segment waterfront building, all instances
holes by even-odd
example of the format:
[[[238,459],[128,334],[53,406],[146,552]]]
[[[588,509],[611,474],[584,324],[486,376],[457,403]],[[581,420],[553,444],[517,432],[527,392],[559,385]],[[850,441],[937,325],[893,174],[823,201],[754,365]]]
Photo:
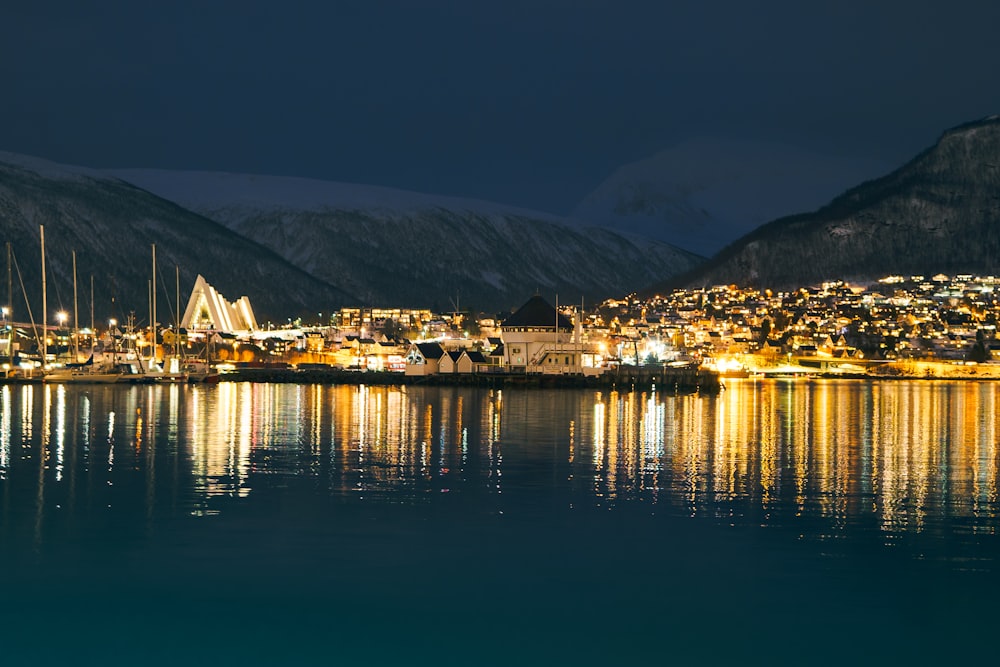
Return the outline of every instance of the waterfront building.
[[[439,374],[468,374],[472,372],[473,366],[464,349],[447,351],[441,358],[439,364]]]
[[[405,374],[418,376],[438,374],[440,362],[445,354],[444,348],[438,342],[419,342],[411,344],[405,357]]]
[[[576,374],[597,375],[601,370],[596,367],[599,356],[597,346],[583,341],[582,320],[578,314],[576,325],[537,294],[501,323],[505,365],[511,372],[533,374]]]
[[[248,298],[244,295],[234,302],[228,301],[199,274],[196,279],[188,304],[181,322],[181,328],[189,330],[213,330],[232,334],[249,333],[259,329]]]

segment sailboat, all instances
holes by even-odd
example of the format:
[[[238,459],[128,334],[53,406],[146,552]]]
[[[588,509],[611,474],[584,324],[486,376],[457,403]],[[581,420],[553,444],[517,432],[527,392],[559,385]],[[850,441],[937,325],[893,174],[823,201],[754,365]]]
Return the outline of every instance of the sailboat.
[[[19,354],[15,341],[16,324],[13,313],[12,268],[17,266],[11,243],[7,241],[7,292],[8,302],[3,308],[4,323],[7,329],[5,363],[2,368],[3,372],[0,379],[5,382],[43,382],[47,367],[47,320],[43,318],[42,331],[40,336],[32,313],[30,302],[25,291],[24,283],[18,267],[17,273],[22,295],[24,296],[26,313],[30,322],[38,352],[38,361],[33,363],[31,356]],[[45,268],[44,227],[42,224],[39,228],[40,239],[43,298],[43,310],[46,306],[45,299]]]
[[[87,361],[78,362],[78,326],[77,309],[76,258],[74,250],[73,257],[74,320],[74,361],[65,364],[61,367],[51,367],[46,370],[43,377],[43,381],[49,383],[74,383],[105,384],[120,382],[125,375],[124,370],[113,361],[109,363],[95,361],[93,349]],[[43,264],[43,302],[45,301],[44,258],[44,232],[42,227],[41,237]]]
[[[49,370],[44,376],[44,381],[48,383],[81,383],[100,384],[115,383],[121,381],[124,375],[121,369],[111,366],[96,365],[92,354],[86,362],[68,363],[62,367]]]
[[[194,383],[201,383],[212,384],[220,382],[220,371],[211,364],[211,356],[210,352],[211,342],[207,340],[205,344],[205,353],[204,358],[195,357],[184,360],[183,369],[188,375],[189,382]]]
[[[220,382],[220,371],[212,365],[212,355],[213,344],[211,333],[205,338],[204,347],[201,355],[184,358],[182,362],[182,368],[188,375],[188,381],[191,383],[203,383],[212,384]],[[180,330],[178,325],[178,336]]]
[[[181,368],[180,359],[176,356],[163,359],[169,364],[167,369],[157,363],[156,356],[157,342],[156,296],[157,286],[156,259],[156,247],[153,243],[152,248],[151,319],[151,335],[150,356],[147,369],[144,376],[155,383],[188,383],[188,374]]]
[[[12,260],[12,248],[9,240],[6,244],[7,258],[7,301],[2,310],[3,323],[6,328],[7,337],[4,342],[6,361],[3,365],[3,380],[17,378],[22,373],[15,366],[17,358],[15,352],[15,329],[13,303]]]

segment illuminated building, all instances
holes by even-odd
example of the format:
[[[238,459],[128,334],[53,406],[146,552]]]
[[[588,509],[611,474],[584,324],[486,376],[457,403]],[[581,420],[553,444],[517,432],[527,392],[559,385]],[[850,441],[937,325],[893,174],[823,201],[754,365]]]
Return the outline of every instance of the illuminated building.
[[[197,278],[181,323],[181,327],[190,330],[212,330],[225,333],[243,333],[255,331],[258,327],[248,298],[244,296],[232,303],[227,300],[199,274]]]
[[[601,370],[595,367],[597,355],[596,346],[583,342],[582,319],[575,325],[541,297],[536,295],[501,323],[501,332],[505,355],[505,365],[513,372],[547,374],[578,374],[597,375]]]

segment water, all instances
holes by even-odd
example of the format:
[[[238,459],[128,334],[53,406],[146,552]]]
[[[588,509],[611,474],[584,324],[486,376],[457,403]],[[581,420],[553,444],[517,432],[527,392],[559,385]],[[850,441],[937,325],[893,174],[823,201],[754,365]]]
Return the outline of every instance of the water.
[[[1000,581],[997,385],[989,383],[816,381],[734,381],[717,397],[587,391],[240,384],[128,387],[0,386],[0,650],[4,664],[211,664],[521,665],[528,664],[843,664],[956,662],[988,658]]]

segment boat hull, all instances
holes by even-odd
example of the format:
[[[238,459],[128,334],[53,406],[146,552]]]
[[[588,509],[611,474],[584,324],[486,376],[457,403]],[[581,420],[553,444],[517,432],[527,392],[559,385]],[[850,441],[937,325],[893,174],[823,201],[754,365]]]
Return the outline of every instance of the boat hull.
[[[120,373],[70,373],[66,374],[54,373],[44,377],[43,381],[47,383],[88,384],[110,384],[119,382],[124,376]]]

